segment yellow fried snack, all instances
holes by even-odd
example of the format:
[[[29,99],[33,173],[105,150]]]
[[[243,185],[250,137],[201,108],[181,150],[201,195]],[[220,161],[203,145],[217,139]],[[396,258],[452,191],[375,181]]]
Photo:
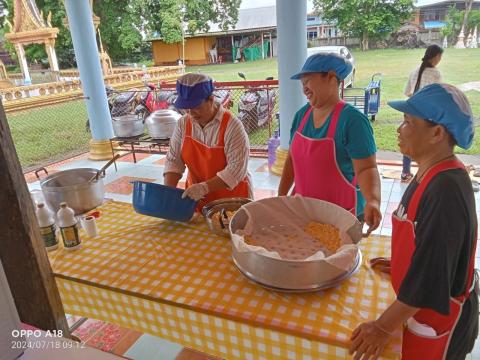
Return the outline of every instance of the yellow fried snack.
[[[334,226],[329,224],[325,224],[311,221],[307,225],[305,231],[310,235],[322,243],[323,246],[330,251],[336,252],[340,246],[341,240],[340,241],[339,230]]]

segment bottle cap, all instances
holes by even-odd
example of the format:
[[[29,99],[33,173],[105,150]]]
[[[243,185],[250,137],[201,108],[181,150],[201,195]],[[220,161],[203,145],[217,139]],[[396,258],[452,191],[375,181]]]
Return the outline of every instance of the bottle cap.
[[[44,208],[45,204],[44,206],[44,203],[38,203],[37,206],[37,208]]]
[[[61,202],[60,205],[61,208],[66,208],[67,207],[67,203],[65,202]]]

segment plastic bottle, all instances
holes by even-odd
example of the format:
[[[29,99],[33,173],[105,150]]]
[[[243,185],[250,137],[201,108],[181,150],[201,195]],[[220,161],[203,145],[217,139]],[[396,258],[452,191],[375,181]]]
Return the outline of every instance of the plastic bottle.
[[[38,203],[36,206],[36,215],[38,223],[40,228],[40,232],[47,250],[48,251],[54,250],[58,248],[58,240],[56,236],[56,227],[54,217],[53,215],[43,203]]]
[[[276,151],[278,147],[280,144],[279,130],[275,130],[274,133],[273,137],[270,138],[268,142],[268,168],[271,169],[276,159]]]
[[[57,213],[57,221],[60,231],[65,249],[70,250],[76,249],[81,246],[78,228],[78,223],[74,215],[73,209],[69,208],[65,202],[60,203],[60,208]]]

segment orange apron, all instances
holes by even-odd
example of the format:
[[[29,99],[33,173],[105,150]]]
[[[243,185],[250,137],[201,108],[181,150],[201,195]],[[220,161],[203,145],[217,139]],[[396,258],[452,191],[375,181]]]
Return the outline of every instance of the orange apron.
[[[204,182],[214,177],[227,166],[227,161],[224,149],[224,137],[228,123],[233,117],[229,111],[225,111],[220,126],[217,142],[215,146],[210,147],[192,138],[192,121],[189,115],[187,116],[184,141],[183,142],[181,152],[182,159],[188,169],[186,188],[196,183]],[[210,193],[198,203],[196,211],[200,211],[208,203],[215,200],[223,198],[240,197],[249,198],[249,183],[246,176],[245,179],[239,182],[235,188],[231,190],[225,189],[214,191]]]
[[[402,359],[411,360],[445,360],[451,338],[461,314],[463,304],[469,296],[474,279],[474,268],[476,245],[474,245],[469,262],[469,274],[465,292],[458,297],[450,298],[450,310],[449,315],[443,315],[431,309],[422,308],[414,315],[414,319],[419,323],[428,325],[435,330],[438,335],[434,337],[429,337],[418,334],[406,326],[403,333]],[[451,169],[464,169],[463,164],[456,160],[442,162],[430,169],[415,191],[408,206],[406,219],[400,219],[395,212],[392,216],[393,227],[392,234],[391,259],[391,281],[394,289],[397,294],[409,267],[416,248],[415,239],[415,228],[414,224],[418,207],[423,194],[430,181],[440,172]]]

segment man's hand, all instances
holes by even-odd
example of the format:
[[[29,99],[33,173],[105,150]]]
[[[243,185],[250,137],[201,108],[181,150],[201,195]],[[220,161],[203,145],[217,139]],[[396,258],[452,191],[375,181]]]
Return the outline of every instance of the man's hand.
[[[380,224],[382,217],[380,209],[379,204],[378,202],[372,202],[367,202],[364,209],[364,219],[365,223],[369,226],[366,236],[369,236],[371,232],[377,229]]]
[[[186,198],[187,196],[196,201],[200,200],[204,197],[209,193],[209,189],[207,183],[203,182],[195,184],[193,184],[186,189],[182,194],[182,198]]]
[[[374,320],[370,322],[360,324],[353,332],[351,338],[352,343],[349,349],[349,354],[354,356],[354,360],[359,360],[378,359],[389,340],[391,336],[389,333],[379,327]]]

